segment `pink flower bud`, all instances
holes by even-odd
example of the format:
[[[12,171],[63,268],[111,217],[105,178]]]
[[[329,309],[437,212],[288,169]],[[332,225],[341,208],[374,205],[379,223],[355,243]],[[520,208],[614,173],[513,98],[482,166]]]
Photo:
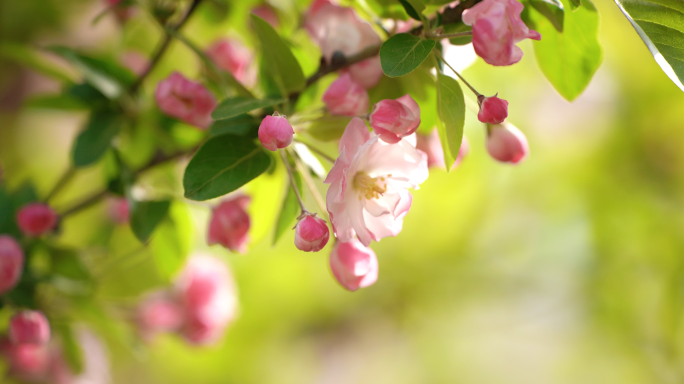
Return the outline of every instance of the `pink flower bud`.
[[[169,77],[158,84],[155,94],[155,98],[160,109],[169,116],[175,117],[197,127],[204,129],[208,128],[212,123],[211,114],[216,105],[216,101],[213,95],[201,84],[190,81],[178,72],[174,72]]]
[[[25,235],[35,237],[52,231],[55,227],[58,220],[58,216],[56,212],[46,204],[38,203],[30,203],[21,208],[17,215],[17,220],[19,228]]]
[[[14,345],[8,339],[0,340],[0,353],[4,356],[8,363],[9,367],[9,374],[13,377],[28,382],[41,382],[46,380],[50,366],[50,353],[49,349],[46,345],[34,344],[22,344]]]
[[[395,100],[382,100],[374,105],[370,118],[370,123],[375,133],[379,135],[382,140],[391,144],[399,142],[401,138],[414,133],[420,124],[420,109],[417,103],[407,94]]]
[[[157,294],[153,294],[141,303],[138,308],[137,319],[138,326],[144,338],[149,338],[159,332],[169,332],[178,330],[182,326],[184,319],[184,312],[182,306],[178,303],[169,295],[162,293]]]
[[[9,327],[9,339],[15,344],[47,344],[50,339],[50,328],[48,320],[42,312],[36,311],[26,310],[17,313],[11,319]]]
[[[114,223],[121,224],[125,224],[129,222],[130,216],[130,210],[128,202],[125,198],[110,198],[108,202],[108,214],[110,218]]]
[[[487,149],[491,157],[501,162],[505,162],[513,164],[517,164],[526,158],[529,153],[529,149],[528,142],[524,134],[516,127],[508,123],[504,124],[489,126],[487,132],[487,139],[486,143]]]
[[[268,22],[273,28],[277,29],[279,25],[279,20],[278,16],[273,7],[267,4],[263,4],[251,9],[251,13],[256,15]]]
[[[481,122],[491,124],[500,124],[505,120],[508,115],[508,103],[506,100],[498,98],[497,95],[490,97],[486,97],[482,95],[478,95],[478,103],[480,107],[480,110],[478,114],[478,120]]]
[[[367,91],[360,85],[351,80],[351,76],[347,73],[345,73],[332,83],[323,95],[322,99],[325,104],[332,115],[338,115],[353,116],[366,114],[368,110],[369,100]]]
[[[23,268],[24,260],[24,256],[23,251],[17,242],[11,237],[7,235],[0,235],[0,295],[14,288],[20,279]]]
[[[208,245],[218,244],[217,243],[234,252],[238,252],[242,253],[246,252],[246,247],[249,240],[248,232],[250,227],[250,218],[246,210],[250,198],[246,196],[241,196],[222,202],[219,206],[214,209],[209,225],[208,236]]]
[[[306,214],[303,218],[299,220],[296,226],[295,243],[296,246],[299,250],[307,252],[317,252],[324,248],[329,239],[329,229],[326,223],[326,221],[313,215]]]
[[[352,238],[352,240],[346,243],[336,242],[330,255],[330,266],[333,274],[337,281],[346,289],[352,291],[372,285],[376,282],[378,274],[378,262],[375,254],[373,250],[365,247],[356,238]]]
[[[444,169],[445,167],[445,163],[444,154],[437,130],[433,130],[430,135],[417,134],[417,144],[416,148],[426,154],[428,167],[436,167]],[[468,139],[463,135],[463,140],[457,157],[454,162],[451,168],[452,170],[458,166],[469,152],[470,147]]]
[[[376,86],[384,74],[382,70],[381,64],[379,56],[375,56],[348,67],[347,71],[350,75],[352,80],[367,89]]]
[[[281,116],[277,112],[272,116],[266,116],[262,121],[259,127],[258,133],[258,137],[263,146],[270,151],[275,151],[279,148],[285,148],[290,145],[293,139],[294,132],[293,128],[285,116]]]
[[[256,73],[252,65],[254,58],[252,52],[239,41],[235,39],[220,39],[211,45],[207,50],[207,54],[218,67],[230,73],[241,83],[247,86],[253,86],[256,80]]]
[[[121,64],[127,68],[136,75],[139,76],[144,73],[147,68],[150,64],[148,59],[139,53],[134,51],[128,51],[123,54],[120,59]]]

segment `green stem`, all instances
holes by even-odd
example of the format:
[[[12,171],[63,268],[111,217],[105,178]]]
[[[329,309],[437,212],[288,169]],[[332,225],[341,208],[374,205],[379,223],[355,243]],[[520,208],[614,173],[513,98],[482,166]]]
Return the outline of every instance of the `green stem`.
[[[464,84],[478,97],[482,95],[474,89],[454,68],[450,66],[448,62],[444,59],[442,55],[438,50],[434,50],[435,53],[440,60],[451,69]]]

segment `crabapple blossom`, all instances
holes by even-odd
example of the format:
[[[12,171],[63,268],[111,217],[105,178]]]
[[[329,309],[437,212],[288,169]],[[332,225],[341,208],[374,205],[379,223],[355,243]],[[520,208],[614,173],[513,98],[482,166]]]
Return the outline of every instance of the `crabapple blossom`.
[[[420,124],[420,109],[418,105],[411,96],[407,94],[395,100],[382,100],[375,104],[369,118],[370,124],[375,133],[379,135],[381,139],[388,143],[397,143],[404,137],[413,134],[417,129]]]
[[[340,72],[349,73],[353,81],[368,89],[376,86],[384,74],[382,70],[381,64],[379,55],[355,64]]]
[[[348,73],[344,73],[328,87],[322,98],[323,101],[332,115],[343,115],[350,116],[361,115],[367,113],[369,104],[368,92],[360,85],[353,81]]]
[[[189,124],[202,129],[208,128],[212,123],[211,114],[216,105],[216,101],[214,97],[202,84],[190,81],[181,74],[177,72],[173,72],[169,77],[158,84],[155,93],[155,98],[160,109],[169,116],[175,117]]]
[[[249,196],[239,196],[229,200],[223,201],[214,209],[210,220],[208,232],[208,245],[219,244],[234,252],[238,252],[242,253],[246,252],[246,247],[249,240],[248,232],[250,228],[250,218],[246,210],[250,200]]]
[[[417,143],[416,148],[427,155],[427,163],[429,168],[436,167],[444,169],[446,167],[445,162],[443,149],[439,137],[438,131],[435,128],[430,135],[424,135],[417,132]],[[467,137],[463,136],[463,138],[459,152],[451,168],[452,170],[458,166],[469,152],[470,146]]]
[[[329,230],[325,220],[318,218],[314,213],[313,215],[306,213],[298,222],[296,226],[295,240],[295,244],[298,249],[307,252],[317,252],[324,248],[329,239]]]
[[[24,261],[24,254],[22,249],[18,243],[11,236],[5,235],[0,235],[0,295],[12,289],[18,282],[22,273]]]
[[[261,123],[258,130],[258,138],[262,145],[267,149],[271,151],[275,151],[279,148],[285,148],[290,145],[293,139],[294,131],[292,126],[287,120],[286,116],[280,115],[277,112],[273,115],[266,116]]]
[[[325,184],[330,184],[326,198],[328,210],[335,235],[341,242],[349,242],[356,234],[363,245],[368,246],[372,240],[376,241],[389,236],[395,236],[401,231],[404,217],[410,209],[412,197],[407,188],[416,187],[428,178],[427,158],[407,140],[401,140],[394,144],[379,140],[379,136],[371,136],[363,120],[354,117],[346,128],[340,141],[340,154],[325,180]]]
[[[538,32],[529,29],[521,19],[520,14],[524,8],[523,4],[516,0],[485,0],[462,12],[462,19],[463,23],[472,27],[473,35],[472,41],[476,53],[488,63],[497,66],[505,66],[517,63],[523,56],[522,50],[514,44],[526,38],[540,40],[541,36]]]
[[[487,150],[491,157],[498,161],[516,164],[525,159],[529,153],[529,147],[528,142],[524,134],[516,127],[508,123],[488,126],[486,144]]]
[[[171,295],[164,292],[158,292],[147,297],[138,307],[137,314],[137,323],[141,333],[144,338],[149,338],[159,332],[171,332],[179,330],[183,323],[185,314],[182,305]]]
[[[478,120],[481,122],[491,124],[500,124],[505,120],[508,115],[508,101],[498,98],[497,95],[488,97],[481,95],[478,96],[478,103],[480,107],[478,115]]]
[[[52,231],[56,226],[58,219],[57,213],[50,207],[46,204],[40,203],[31,203],[22,207],[17,214],[17,222],[20,229],[25,235],[35,237]]]
[[[13,377],[28,382],[39,382],[47,380],[49,372],[51,360],[50,351],[48,345],[36,344],[14,344],[8,339],[2,339],[0,342],[0,353],[8,363],[9,370],[8,374]]]
[[[229,271],[225,264],[213,257],[199,254],[191,257],[176,284],[176,289],[184,306],[186,317],[180,333],[191,343],[201,345],[212,343],[221,337],[228,323],[235,318],[237,311],[237,298],[233,281]]]
[[[15,344],[47,344],[50,339],[50,328],[48,320],[42,312],[29,310],[24,310],[16,314],[11,318],[8,332],[10,340]]]
[[[330,255],[330,268],[336,280],[347,290],[352,291],[372,285],[377,281],[378,273],[378,262],[375,252],[371,249],[366,247],[354,237],[349,242],[335,242]]]
[[[251,65],[254,59],[253,53],[238,40],[229,38],[227,39],[221,39],[213,43],[207,50],[207,56],[220,68],[232,74],[237,81],[247,86],[253,86],[256,80],[256,73]]]
[[[115,197],[108,199],[108,204],[107,211],[108,215],[113,222],[119,224],[124,224],[129,222],[130,214],[130,208],[127,199],[118,197],[114,198]]]

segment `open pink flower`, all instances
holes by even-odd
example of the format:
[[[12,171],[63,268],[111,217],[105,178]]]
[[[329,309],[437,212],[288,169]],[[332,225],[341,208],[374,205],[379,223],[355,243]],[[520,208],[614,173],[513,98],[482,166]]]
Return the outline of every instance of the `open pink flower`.
[[[218,67],[230,73],[241,83],[246,86],[253,86],[256,80],[256,73],[252,64],[254,60],[254,56],[250,50],[239,41],[235,39],[220,39],[212,44],[207,50],[207,54]]]
[[[202,84],[190,81],[178,72],[173,72],[169,77],[158,84],[155,94],[155,98],[160,109],[166,114],[177,118],[197,127],[204,129],[208,128],[212,123],[211,114],[216,105],[216,101],[214,97]]]
[[[31,203],[22,207],[17,214],[17,222],[20,229],[25,235],[35,237],[49,232],[53,230],[57,224],[59,218],[56,212],[51,207],[46,204],[40,203]]]
[[[435,128],[430,135],[417,134],[417,149],[423,152],[427,155],[427,163],[429,168],[436,167],[444,169],[446,168],[443,149],[439,137],[437,130]],[[452,170],[458,166],[469,152],[470,147],[468,139],[464,136],[456,159],[451,167]]]
[[[250,226],[250,218],[246,210],[250,200],[249,196],[239,196],[232,199],[224,201],[214,209],[209,225],[208,236],[208,245],[218,244],[217,243],[234,252],[245,253],[249,238],[248,234]]]
[[[404,217],[410,209],[412,197],[407,188],[417,188],[428,176],[427,160],[424,155],[405,139],[393,144],[389,144],[370,134],[364,122],[359,118],[353,118],[345,130],[340,142],[340,154],[324,182],[331,185],[327,192],[327,206],[334,231],[340,241],[348,242],[356,235],[366,247],[373,240],[378,241],[384,237],[395,236],[401,231]]]
[[[24,254],[22,249],[15,239],[7,235],[0,235],[0,295],[14,288],[20,279],[23,270],[24,258]]]
[[[322,100],[326,105],[331,114],[336,115],[341,115],[352,116],[366,114],[368,110],[369,102],[369,98],[366,89],[354,82],[349,74],[345,73],[332,83],[323,95]]]
[[[420,109],[418,105],[411,96],[407,94],[395,100],[382,100],[375,104],[369,118],[370,124],[375,132],[385,141],[389,143],[395,143],[400,142],[401,138],[412,134],[416,131],[420,124]]]
[[[330,254],[330,264],[331,270],[336,280],[347,290],[352,291],[372,285],[377,281],[379,267],[376,255],[372,249],[366,247],[355,238],[347,242],[336,242]]]
[[[529,153],[529,147],[528,142],[524,134],[516,127],[508,123],[489,126],[487,129],[487,137],[486,144],[487,150],[491,157],[498,161],[507,163],[516,164],[524,160]]]
[[[517,63],[523,56],[522,50],[514,44],[526,38],[540,40],[541,36],[538,32],[529,29],[519,17],[524,7],[518,0],[485,0],[464,11],[462,17],[464,24],[473,26],[473,45],[476,53],[488,63],[497,66],[505,66]]]
[[[480,122],[492,124],[499,124],[503,122],[508,115],[508,101],[498,98],[497,95],[490,97],[486,97],[482,95],[478,95],[478,103],[480,107],[478,115],[478,119]]]

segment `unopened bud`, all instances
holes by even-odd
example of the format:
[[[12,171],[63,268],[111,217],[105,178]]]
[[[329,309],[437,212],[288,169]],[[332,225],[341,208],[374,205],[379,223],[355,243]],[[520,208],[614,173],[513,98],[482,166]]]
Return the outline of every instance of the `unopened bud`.
[[[17,215],[17,221],[20,229],[25,235],[32,236],[39,236],[53,230],[58,222],[58,215],[52,208],[45,204],[39,203],[30,203],[21,208]]]
[[[10,290],[18,283],[22,273],[24,261],[24,254],[19,244],[11,237],[7,235],[0,235],[0,294]]]
[[[277,112],[272,116],[266,116],[262,121],[259,127],[258,133],[258,137],[262,145],[267,149],[271,151],[275,151],[279,148],[285,148],[290,145],[293,139],[294,132],[293,128],[285,116],[281,116]]]
[[[47,344],[50,339],[50,328],[48,320],[42,312],[36,311],[26,310],[18,313],[13,316],[10,322],[9,329],[9,339],[15,344]]]
[[[508,103],[506,100],[498,98],[497,95],[490,97],[486,97],[482,95],[478,95],[478,102],[480,106],[480,110],[478,114],[478,120],[481,122],[491,124],[501,124],[508,116]]]
[[[508,123],[490,126],[487,128],[487,138],[486,142],[487,150],[491,157],[498,161],[516,164],[525,159],[529,153],[529,147],[528,142],[524,134],[516,127]]]
[[[344,243],[340,242],[336,242],[330,255],[330,266],[333,274],[337,281],[345,288],[350,291],[369,286],[376,282],[378,274],[378,263],[376,255],[372,249],[365,247],[355,237],[351,241]]]
[[[237,252],[244,253],[249,239],[248,233],[250,228],[250,218],[246,210],[248,204],[251,199],[247,196],[240,196],[220,203],[214,210],[209,224],[208,237],[208,245],[219,244],[232,251]]]
[[[404,137],[410,135],[415,132],[420,124],[420,108],[413,98],[407,94],[395,100],[382,100],[375,104],[369,118],[370,124],[375,132],[384,141],[391,144],[399,142]]]
[[[317,252],[324,248],[329,239],[329,228],[324,220],[313,215],[306,213],[303,218],[299,220],[296,226],[295,240],[295,244],[298,249],[307,252]]]
[[[213,122],[211,114],[216,105],[216,101],[214,97],[202,84],[191,81],[186,78],[178,72],[174,72],[169,77],[158,84],[155,93],[155,98],[160,109],[166,114],[170,116],[175,117],[199,128],[204,129],[208,128]]]
[[[353,81],[348,73],[345,73],[332,83],[323,95],[322,99],[325,104],[332,115],[340,115],[353,116],[366,114],[368,110],[369,100],[367,91],[360,85]]]

